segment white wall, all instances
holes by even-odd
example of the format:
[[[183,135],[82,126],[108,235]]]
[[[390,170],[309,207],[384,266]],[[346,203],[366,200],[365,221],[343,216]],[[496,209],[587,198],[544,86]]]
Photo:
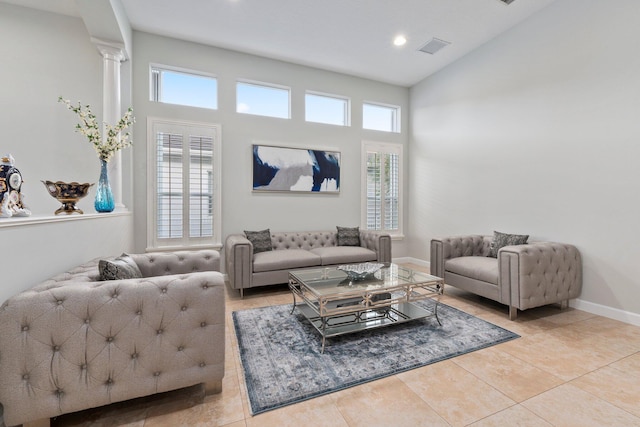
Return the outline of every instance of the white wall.
[[[11,152],[24,179],[22,190],[25,197],[25,203],[33,212],[33,218],[50,216],[61,205],[49,195],[40,180],[91,182],[97,182],[99,174],[99,161],[92,147],[84,137],[74,132],[76,116],[56,101],[59,96],[90,103],[100,119],[102,108],[102,59],[80,19],[0,3],[0,123],[3,133],[0,142],[0,156]],[[132,248],[132,215],[124,215],[47,223],[37,223],[9,226],[14,219],[0,218],[0,238],[5,249],[0,260],[0,303],[10,296],[66,269],[92,258],[120,253]],[[78,207],[88,213],[95,212],[93,208],[94,188],[89,195],[78,203]]]
[[[137,142],[134,148],[135,184],[135,222],[137,250],[145,250],[147,219],[152,212],[146,209],[147,177],[146,116],[218,123],[222,124],[222,207],[223,236],[248,230],[270,229],[274,231],[317,230],[335,229],[336,225],[355,226],[360,224],[360,149],[362,140],[385,141],[407,145],[408,141],[408,88],[399,87],[255,56],[134,31],[134,104],[138,121],[135,128]],[[252,193],[252,163],[251,145],[257,142],[269,144],[334,149],[341,151],[341,187],[339,195],[308,194],[274,194]],[[217,111],[149,102],[149,63],[156,63],[212,73],[217,76],[219,96]],[[291,86],[292,116],[290,120],[235,113],[235,82],[239,78]],[[352,127],[343,127],[304,122],[304,99],[305,89],[348,96],[352,103]],[[362,100],[382,102],[399,105],[404,113],[401,134],[362,130]],[[403,256],[406,252],[404,242],[394,242],[393,256]]]
[[[4,136],[0,144],[0,154],[12,153],[16,160],[16,167],[22,172],[24,179],[23,191],[28,205],[34,213],[53,213],[59,203],[49,196],[40,180],[91,182],[96,182],[99,175],[99,162],[90,143],[83,136],[73,131],[78,118],[57,101],[59,96],[91,104],[93,110],[100,118],[102,110],[102,61],[96,47],[92,44],[81,20],[65,16],[23,8],[2,3],[0,7],[0,44],[2,96],[0,100],[0,118]],[[88,196],[77,205],[90,210],[92,206],[92,197]]]
[[[622,318],[640,319],[640,232],[639,169],[640,149],[640,44],[640,3],[636,0],[605,2],[594,0],[558,0],[528,20],[411,89],[410,212],[411,255],[428,260],[430,239],[435,236],[499,231],[529,234],[533,240],[550,240],[573,243],[580,249],[584,262],[584,288],[578,304],[593,311],[603,310]]]

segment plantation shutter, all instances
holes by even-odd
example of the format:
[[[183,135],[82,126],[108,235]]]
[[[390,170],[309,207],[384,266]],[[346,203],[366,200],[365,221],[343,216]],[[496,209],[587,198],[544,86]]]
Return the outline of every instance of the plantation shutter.
[[[385,204],[384,215],[385,223],[384,230],[398,230],[399,226],[399,156],[396,154],[385,154],[385,168],[384,178],[386,194],[385,195]]]
[[[182,180],[183,156],[183,136],[179,134],[174,134],[162,132],[158,132],[157,137],[157,218],[157,237],[160,239],[183,238],[183,196],[184,192]]]
[[[189,201],[189,223],[190,237],[209,237],[213,236],[213,138],[202,136],[190,136]]]
[[[367,229],[379,230],[381,227],[382,211],[381,166],[381,157],[378,153],[372,152],[374,153],[367,153],[367,213],[366,217],[367,223]]]
[[[382,230],[393,232],[400,231],[400,196],[401,188],[400,154],[391,149],[385,151],[384,146],[377,145],[366,148],[366,182],[366,202],[365,223],[367,229]]]
[[[219,159],[216,159],[219,134],[219,127],[178,126],[169,124],[154,125],[155,141],[155,227],[153,231],[154,238],[150,240],[150,247],[210,245],[220,240],[219,231],[220,216],[219,195],[215,193],[219,187]]]

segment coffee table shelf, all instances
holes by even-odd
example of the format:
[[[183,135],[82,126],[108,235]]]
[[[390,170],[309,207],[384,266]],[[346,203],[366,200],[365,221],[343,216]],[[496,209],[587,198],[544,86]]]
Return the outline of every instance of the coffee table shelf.
[[[297,306],[298,309],[325,338],[329,338],[351,333],[397,324],[437,315],[436,310],[432,311],[425,310],[411,303],[400,303],[381,309],[371,309],[344,314],[325,317],[326,325],[323,325],[323,318],[317,315],[316,311],[305,303]]]
[[[293,304],[292,313],[297,308],[322,336],[322,353],[324,351],[327,338],[370,329],[383,327],[429,317],[435,317],[440,324],[437,311],[438,304],[444,288],[443,279],[394,264],[390,264],[367,279],[355,281],[348,280],[346,273],[335,268],[295,270],[289,272],[289,287],[293,295]],[[424,309],[412,303],[425,298],[435,299],[435,303],[432,310]],[[296,304],[299,297],[301,304]]]

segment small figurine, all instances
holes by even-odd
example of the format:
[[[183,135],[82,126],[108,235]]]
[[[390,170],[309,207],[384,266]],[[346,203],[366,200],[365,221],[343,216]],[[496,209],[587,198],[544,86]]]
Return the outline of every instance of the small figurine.
[[[23,203],[23,196],[21,193],[21,188],[23,181],[20,171],[13,166],[15,162],[12,155],[8,154],[0,159],[0,218],[5,217],[23,217],[32,215],[30,210],[25,207]]]

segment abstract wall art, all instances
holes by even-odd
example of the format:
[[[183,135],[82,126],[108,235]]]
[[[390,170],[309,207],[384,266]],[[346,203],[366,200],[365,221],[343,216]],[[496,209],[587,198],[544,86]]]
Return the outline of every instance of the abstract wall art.
[[[340,152],[264,145],[253,145],[253,191],[303,192],[322,193],[338,193],[340,189]]]

